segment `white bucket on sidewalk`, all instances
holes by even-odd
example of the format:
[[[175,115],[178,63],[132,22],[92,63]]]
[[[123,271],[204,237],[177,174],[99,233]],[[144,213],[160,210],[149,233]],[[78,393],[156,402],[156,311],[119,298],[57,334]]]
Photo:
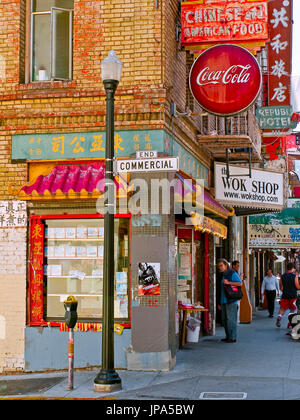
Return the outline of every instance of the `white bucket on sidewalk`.
[[[187,327],[186,325],[187,333],[186,338],[186,342],[191,343],[198,343],[199,339],[200,330],[201,322],[200,320],[194,318],[190,318]]]

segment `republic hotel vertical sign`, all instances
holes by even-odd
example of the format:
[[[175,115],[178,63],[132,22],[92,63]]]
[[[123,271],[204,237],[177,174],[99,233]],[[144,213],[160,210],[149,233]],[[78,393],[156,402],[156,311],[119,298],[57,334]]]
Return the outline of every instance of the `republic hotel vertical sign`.
[[[181,23],[182,25],[181,42],[183,46],[212,42],[226,42],[264,40],[268,40],[268,11],[267,0],[254,2],[246,0],[242,2],[232,1],[221,1],[202,0],[193,2],[182,2],[181,7]]]

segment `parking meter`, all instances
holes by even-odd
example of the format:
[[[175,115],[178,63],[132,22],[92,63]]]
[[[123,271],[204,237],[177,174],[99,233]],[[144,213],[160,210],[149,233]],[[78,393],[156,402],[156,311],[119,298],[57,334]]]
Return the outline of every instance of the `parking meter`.
[[[76,300],[74,296],[69,296],[65,302],[64,300],[65,314],[65,320],[67,325],[69,329],[68,354],[69,365],[68,374],[68,389],[71,390],[73,389],[73,375],[74,353],[74,328],[77,322],[78,317],[77,312],[78,301]]]
[[[77,322],[78,317],[77,314],[77,310],[78,302],[75,298],[74,296],[69,296],[65,302],[64,300],[65,314],[65,320],[68,328],[73,329],[75,326]]]

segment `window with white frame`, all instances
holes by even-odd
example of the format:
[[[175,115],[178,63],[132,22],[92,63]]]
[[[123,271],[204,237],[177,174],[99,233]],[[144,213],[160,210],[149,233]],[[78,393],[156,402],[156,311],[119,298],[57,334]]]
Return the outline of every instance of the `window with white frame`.
[[[31,0],[31,64],[30,69],[31,77],[31,81],[72,80],[72,56],[73,34],[73,10],[74,0]]]

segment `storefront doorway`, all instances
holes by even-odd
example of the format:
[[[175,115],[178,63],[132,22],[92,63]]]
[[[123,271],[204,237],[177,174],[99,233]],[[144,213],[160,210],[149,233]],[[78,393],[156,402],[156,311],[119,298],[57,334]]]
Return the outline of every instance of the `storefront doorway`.
[[[206,295],[208,291],[209,284],[206,284],[205,267],[204,252],[205,245],[204,234],[189,226],[184,226],[180,224],[176,224],[177,256],[177,299],[179,306],[183,303],[184,304],[200,306],[208,309],[209,304]],[[207,328],[205,313],[196,312],[190,315],[202,321],[201,324],[201,334],[203,334]]]
[[[221,310],[219,310],[218,305],[220,304],[221,288],[221,283],[222,273],[220,273],[217,269],[216,271],[216,301],[215,305],[216,309],[216,323],[220,325],[222,324]],[[215,256],[216,254],[215,264],[215,268],[217,265],[217,261],[222,258],[225,258],[225,249],[222,238],[217,238],[216,241],[216,251]]]
[[[177,271],[178,275],[177,288],[177,295],[178,301],[194,304],[200,302],[203,304],[204,300],[204,273],[203,242],[201,233],[194,230],[193,228],[176,225],[176,235],[178,243],[177,246]]]

